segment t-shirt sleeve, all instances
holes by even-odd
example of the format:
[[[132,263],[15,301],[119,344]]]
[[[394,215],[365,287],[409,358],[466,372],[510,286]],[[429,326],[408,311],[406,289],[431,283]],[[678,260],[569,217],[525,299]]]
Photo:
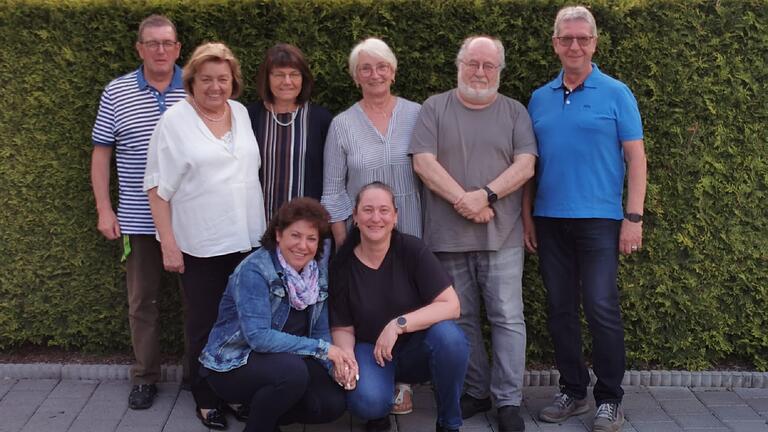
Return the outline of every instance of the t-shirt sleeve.
[[[532,122],[528,112],[522,104],[516,103],[517,113],[514,125],[513,138],[513,143],[514,147],[513,151],[513,155],[526,154],[531,154],[538,157],[537,147],[537,143],[532,125]]]
[[[114,107],[111,96],[108,89],[105,89],[101,96],[98,110],[92,133],[92,141],[95,145],[112,146],[116,142],[115,131],[115,116]]]
[[[618,92],[617,111],[617,125],[619,140],[623,142],[625,141],[638,140],[643,138],[642,122],[637,102],[631,91],[626,85],[622,85]]]
[[[157,193],[164,200],[169,201],[173,197],[189,167],[185,157],[180,152],[178,146],[182,138],[174,136],[173,128],[164,114],[158,123],[150,139],[147,154],[147,160],[143,188],[146,192],[154,187],[158,188]]]
[[[329,283],[329,299],[328,303],[329,307],[329,319],[331,327],[344,327],[354,325],[350,304],[347,273],[338,267],[342,265],[337,262],[332,265]]]
[[[438,151],[438,121],[435,108],[434,99],[430,97],[422,106],[415,125],[409,147],[409,154],[428,153],[436,155]]]
[[[452,285],[452,281],[437,258],[422,241],[413,238],[415,244],[410,247],[417,247],[417,253],[413,261],[415,265],[411,269],[411,277],[415,282],[420,297],[425,304],[429,304],[440,294],[447,288]]]

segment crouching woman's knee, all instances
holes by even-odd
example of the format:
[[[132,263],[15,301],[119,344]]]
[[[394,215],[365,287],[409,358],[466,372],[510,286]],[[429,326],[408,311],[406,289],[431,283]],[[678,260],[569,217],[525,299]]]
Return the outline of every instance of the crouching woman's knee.
[[[368,380],[366,376],[361,376],[357,386],[355,390],[348,392],[347,397],[347,408],[351,414],[363,420],[368,420],[381,418],[389,414],[392,408],[393,402],[394,383],[388,386],[376,385]],[[369,381],[368,386],[364,383]],[[390,388],[388,391],[386,387]]]
[[[453,320],[446,320],[433,324],[426,332],[425,342],[429,347],[433,357],[443,363],[449,364],[453,367],[461,368],[465,367],[469,357],[469,345],[465,335],[459,326]]]

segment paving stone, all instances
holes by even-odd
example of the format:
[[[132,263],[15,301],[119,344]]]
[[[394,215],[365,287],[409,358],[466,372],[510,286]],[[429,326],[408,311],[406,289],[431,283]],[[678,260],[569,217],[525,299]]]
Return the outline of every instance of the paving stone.
[[[656,422],[639,422],[633,421],[632,424],[638,432],[677,432],[684,431],[674,421]]]
[[[168,417],[167,422],[162,430],[165,432],[206,432],[209,430],[203,426],[195,414],[195,404],[191,392],[183,390],[178,392],[175,403]]]
[[[52,398],[48,397],[38,408],[21,430],[23,432],[54,431],[66,431],[73,422],[87,400],[86,398]]]
[[[694,398],[692,399],[666,400],[659,401],[662,408],[669,414],[689,414],[704,413],[708,412],[708,408],[698,400]]]
[[[724,405],[743,405],[744,402],[739,395],[731,391],[713,391],[694,391],[695,396],[704,404],[710,407]]]
[[[624,409],[625,417],[629,419],[633,422],[659,422],[672,421],[671,417],[660,407],[653,409],[632,409],[626,408]]]
[[[657,401],[649,394],[625,394],[622,404],[625,413],[630,412],[648,412],[656,410],[659,411],[663,411],[658,401]]]
[[[18,379],[9,378],[5,378],[1,380],[0,381],[0,401],[4,397],[7,392],[16,384],[17,380]]]
[[[723,424],[720,420],[707,411],[706,413],[696,414],[674,414],[670,416],[676,421],[678,425],[687,430],[691,428],[714,428],[718,427],[722,428],[727,426]]]
[[[654,388],[650,388],[649,391],[653,397],[655,399],[659,401],[666,400],[696,399],[695,395],[687,388],[673,387],[656,387]]]
[[[402,415],[394,416],[393,420],[395,420],[398,426],[398,431],[411,430],[415,431],[422,430],[431,430],[435,428],[436,417],[435,412],[433,409],[414,404],[414,412],[407,415]],[[482,417],[478,415],[474,418]]]
[[[19,379],[13,387],[11,391],[39,391],[50,392],[58,384],[59,380],[55,379]]]
[[[749,398],[743,400],[754,410],[761,413],[765,413],[768,412],[768,398]]]
[[[93,432],[97,431],[102,432],[107,432],[114,431],[120,419],[100,419],[89,417],[78,417],[66,432]]]
[[[0,402],[0,432],[19,431],[35,413],[40,405],[44,402],[50,391],[56,382],[46,382],[45,385],[35,386],[26,380],[19,380],[6,394]],[[19,388],[27,389],[32,387],[41,388],[49,387],[49,390],[15,390]],[[20,381],[27,381],[24,383],[20,385]]]
[[[753,421],[723,421],[730,427],[732,431],[737,432],[768,432],[768,426],[765,422]]]
[[[738,388],[733,391],[743,399],[756,398],[768,398],[768,388]]]
[[[735,405],[724,405],[722,406],[714,406],[710,408],[715,415],[720,419],[724,421],[730,420],[739,421],[757,421],[761,420],[761,416],[750,407],[746,405],[737,406]]]
[[[87,380],[89,381],[83,380],[76,381],[70,380],[61,380],[49,395],[49,398],[59,398],[82,399],[87,400],[98,385],[100,381]]]

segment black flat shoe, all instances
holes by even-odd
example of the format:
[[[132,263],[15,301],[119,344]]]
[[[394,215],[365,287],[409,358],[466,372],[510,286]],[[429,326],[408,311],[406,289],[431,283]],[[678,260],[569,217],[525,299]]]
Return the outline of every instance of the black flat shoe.
[[[213,408],[209,410],[205,417],[204,417],[199,409],[196,410],[196,414],[198,418],[199,418],[203,425],[211,429],[222,430],[226,430],[228,426],[226,418],[222,410]]]
[[[226,404],[225,408],[231,412],[236,419],[241,422],[247,422],[249,416],[250,410],[249,405],[245,404]]]

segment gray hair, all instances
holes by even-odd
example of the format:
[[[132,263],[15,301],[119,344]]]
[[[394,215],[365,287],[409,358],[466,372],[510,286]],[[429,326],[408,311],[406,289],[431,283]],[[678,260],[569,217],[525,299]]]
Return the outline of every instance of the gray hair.
[[[397,60],[393,52],[387,44],[381,39],[370,37],[357,44],[352,50],[349,56],[348,63],[350,77],[351,76],[354,80],[360,54],[364,52],[376,57],[384,59],[391,67],[394,73],[397,69]]]
[[[457,55],[456,60],[457,68],[468,50],[471,43],[478,39],[487,39],[491,41],[496,48],[499,55],[499,73],[505,66],[505,50],[503,45],[501,41],[494,37],[486,35],[475,35],[467,37],[463,42],[460,49]]]
[[[142,20],[139,26],[137,37],[137,42],[142,42],[142,38],[143,32],[146,28],[155,27],[170,27],[173,31],[175,37],[177,37],[177,32],[176,27],[171,20],[166,17],[162,15],[153,14]]]
[[[586,22],[591,27],[591,36],[597,36],[597,31],[595,19],[591,12],[584,6],[579,5],[577,6],[570,6],[560,9],[556,17],[553,30],[553,37],[559,36],[559,28],[562,23],[568,21],[581,20]]]

